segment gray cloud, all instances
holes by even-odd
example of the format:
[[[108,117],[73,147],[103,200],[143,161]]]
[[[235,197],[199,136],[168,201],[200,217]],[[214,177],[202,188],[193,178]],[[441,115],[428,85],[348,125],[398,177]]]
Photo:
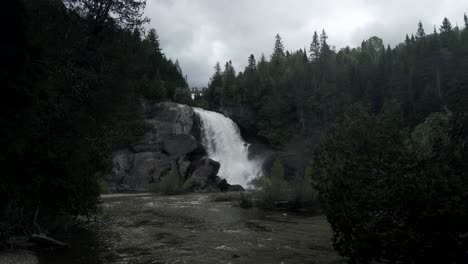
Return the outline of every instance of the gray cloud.
[[[463,13],[468,11],[468,0],[395,0],[391,1],[379,0],[330,0],[326,1],[308,0],[217,0],[147,0],[146,14],[151,20],[149,27],[155,27],[160,37],[161,46],[168,58],[178,59],[184,72],[188,77],[190,86],[205,86],[213,72],[213,66],[218,61],[222,64],[231,59],[237,71],[244,69],[249,55],[253,54],[258,58],[264,53],[268,57],[273,49],[274,37],[278,32],[282,37],[287,50],[295,50],[309,46],[314,30],[321,31],[324,27],[329,36],[329,43],[339,48],[348,45],[352,47],[360,45],[361,41],[375,35],[381,37],[384,42],[393,46],[404,40],[405,34],[410,34],[416,31],[417,22],[421,19],[427,32],[432,32],[434,24],[438,27],[444,17],[448,17],[453,24],[463,25]]]

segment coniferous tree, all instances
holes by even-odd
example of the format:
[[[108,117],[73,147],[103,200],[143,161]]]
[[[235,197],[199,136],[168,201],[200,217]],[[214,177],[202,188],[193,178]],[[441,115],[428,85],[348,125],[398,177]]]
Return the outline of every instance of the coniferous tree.
[[[320,53],[324,55],[328,55],[330,52],[330,47],[327,42],[328,37],[324,29],[323,29],[321,34],[320,37]]]
[[[421,21],[419,21],[418,26],[418,28],[416,36],[417,39],[422,39],[426,35],[424,30],[423,25]]]
[[[159,37],[155,29],[153,28],[151,29],[150,29],[147,36],[146,35],[146,39],[151,46],[151,49],[152,47],[154,53],[159,53],[160,55],[161,51],[159,41]]]
[[[409,34],[406,34],[405,43],[405,44],[408,48],[411,44],[411,41],[408,35]]]
[[[275,41],[274,50],[272,57],[279,58],[283,57],[285,56],[284,49],[284,45],[283,45],[281,36],[278,33],[275,37]]]
[[[451,23],[448,18],[444,18],[444,19],[440,28],[440,32],[441,34],[446,33],[450,33],[452,31],[452,27]]]
[[[468,18],[465,12],[464,16],[465,30],[467,30],[468,28]]]
[[[320,50],[321,48],[318,35],[316,31],[315,30],[313,37],[313,39],[310,45],[310,51],[309,49],[310,55],[310,60],[312,61],[317,61],[320,55]]]
[[[255,58],[253,54],[251,54],[248,59],[248,69],[253,70],[257,69],[256,68],[256,62]]]

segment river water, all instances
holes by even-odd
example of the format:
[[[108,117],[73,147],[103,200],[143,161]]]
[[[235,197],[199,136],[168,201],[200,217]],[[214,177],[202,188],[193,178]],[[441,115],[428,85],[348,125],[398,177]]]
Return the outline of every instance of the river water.
[[[245,209],[240,207],[238,202],[226,199],[220,194],[190,194],[177,196],[114,197],[104,199],[102,213],[97,220],[99,224],[87,231],[76,232],[60,238],[71,244],[70,249],[45,251],[40,256],[41,263],[55,264],[60,263],[78,264],[137,263],[346,263],[332,248],[330,228],[324,216],[293,214],[289,212],[265,211],[254,208]]]

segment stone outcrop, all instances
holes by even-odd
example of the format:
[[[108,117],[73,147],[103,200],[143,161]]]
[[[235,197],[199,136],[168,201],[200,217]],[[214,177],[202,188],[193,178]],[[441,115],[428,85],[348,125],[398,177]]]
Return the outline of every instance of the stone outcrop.
[[[230,186],[226,181],[217,176],[220,164],[206,157],[206,153],[200,141],[200,130],[196,115],[191,107],[174,103],[159,103],[152,105],[144,105],[144,113],[146,129],[143,135],[126,148],[115,152],[113,158],[113,171],[106,178],[114,191],[123,191],[149,189],[157,186],[171,171],[175,171],[182,183],[181,187],[186,191],[196,192],[219,191],[225,191],[230,190]],[[238,186],[231,189],[239,190]]]
[[[218,182],[217,175],[220,167],[219,163],[208,158],[204,158],[195,164],[195,169],[191,176],[184,184],[184,189],[188,191],[194,191],[212,189],[209,187],[217,186]]]

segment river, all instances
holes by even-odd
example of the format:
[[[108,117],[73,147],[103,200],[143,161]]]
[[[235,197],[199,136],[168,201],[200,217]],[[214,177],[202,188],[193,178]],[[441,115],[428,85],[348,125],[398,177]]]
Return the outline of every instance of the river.
[[[331,231],[325,217],[277,211],[266,211],[255,208],[244,209],[239,206],[238,202],[224,199],[220,194],[190,194],[177,196],[110,197],[103,199],[103,209],[97,220],[100,224],[89,230],[72,233],[60,238],[71,244],[69,249],[46,251],[40,255],[41,263],[53,264],[64,263],[74,264],[83,263],[91,264],[124,263],[346,263],[331,247]]]

